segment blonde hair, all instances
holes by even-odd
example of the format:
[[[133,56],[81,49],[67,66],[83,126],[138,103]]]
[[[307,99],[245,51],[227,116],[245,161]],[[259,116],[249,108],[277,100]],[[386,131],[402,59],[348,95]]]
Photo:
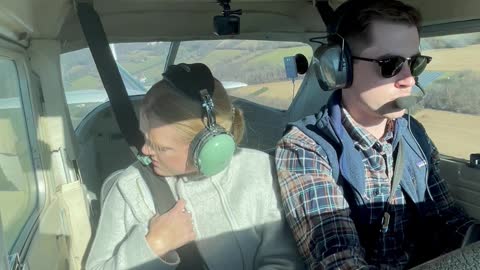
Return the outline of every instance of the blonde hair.
[[[198,133],[205,128],[206,118],[201,103],[200,97],[196,100],[192,99],[180,90],[175,89],[166,80],[161,80],[152,86],[143,99],[140,109],[141,117],[145,117],[151,125],[153,119],[159,120],[168,124],[173,124],[179,132],[181,137],[187,142],[191,142]],[[230,99],[221,83],[215,79],[214,93],[212,97],[216,119],[216,123],[232,134],[237,145],[242,140],[244,133],[244,120],[243,113],[240,109],[233,106]]]

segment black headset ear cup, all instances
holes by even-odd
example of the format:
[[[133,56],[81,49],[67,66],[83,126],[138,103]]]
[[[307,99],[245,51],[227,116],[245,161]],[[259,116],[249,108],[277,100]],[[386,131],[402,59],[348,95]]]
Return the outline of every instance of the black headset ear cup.
[[[356,10],[358,5],[363,5],[364,2],[369,0],[347,0],[342,4],[330,15],[330,19],[327,26],[328,38],[328,45],[319,47],[314,54],[314,62],[312,65],[316,73],[319,84],[322,89],[327,91],[341,89],[350,87],[353,81],[353,71],[352,54],[349,46],[346,40],[341,35],[341,28],[346,23],[344,18],[351,15],[351,10]]]
[[[349,87],[351,84],[353,79],[352,60],[350,49],[346,43],[343,45],[333,41],[330,45],[318,47],[314,54],[314,59],[313,67],[316,74],[319,85],[323,90],[328,91],[340,89]]]

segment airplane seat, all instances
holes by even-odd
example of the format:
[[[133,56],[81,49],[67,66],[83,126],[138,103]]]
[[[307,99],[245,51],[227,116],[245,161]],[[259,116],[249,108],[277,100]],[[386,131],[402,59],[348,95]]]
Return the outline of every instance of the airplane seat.
[[[298,94],[295,98],[287,113],[287,121],[290,122],[296,121],[305,117],[309,115],[318,113],[323,105],[327,103],[330,96],[333,92],[331,91],[323,91],[320,87],[315,73],[312,69],[308,69],[304,78],[300,89],[298,90]]]
[[[480,224],[476,223],[469,226],[462,242],[462,248],[473,243],[480,241]]]
[[[286,111],[282,111],[271,107],[261,105],[251,101],[239,98],[233,98],[233,104],[243,111],[245,122],[245,133],[243,139],[238,146],[242,147],[255,149],[270,153],[274,152],[275,146],[277,142],[281,137],[287,121],[287,117]]]
[[[135,158],[122,134],[117,124],[109,102],[105,102],[94,109],[80,122],[75,132],[79,144],[78,163],[82,176],[83,181],[89,193],[94,197],[99,198],[92,203],[92,210],[95,218],[99,217],[100,209],[102,202],[105,197],[106,193],[102,191],[104,182],[112,173],[125,168],[135,161]],[[134,107],[138,109],[142,96],[132,96],[131,100]]]

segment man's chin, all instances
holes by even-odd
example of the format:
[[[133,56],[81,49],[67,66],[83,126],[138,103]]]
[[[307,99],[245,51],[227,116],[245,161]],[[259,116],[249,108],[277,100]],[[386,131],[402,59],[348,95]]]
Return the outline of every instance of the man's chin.
[[[385,104],[377,110],[377,113],[388,119],[394,119],[402,117],[406,112],[406,109],[400,108],[397,106],[396,106],[394,101],[393,101]]]
[[[395,120],[395,119],[403,117],[404,114],[405,116],[406,110],[407,109],[398,109],[398,110],[383,114],[384,117],[388,119]]]

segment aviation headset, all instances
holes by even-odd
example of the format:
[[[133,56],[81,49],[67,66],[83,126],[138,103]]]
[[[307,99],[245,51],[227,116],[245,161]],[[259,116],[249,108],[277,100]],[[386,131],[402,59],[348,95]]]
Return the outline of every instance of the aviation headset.
[[[212,98],[214,92],[215,80],[211,72],[207,66],[201,63],[187,64],[170,65],[163,74],[163,78],[175,89],[192,99],[200,102],[203,109],[202,121],[206,127],[196,135],[189,146],[189,162],[193,163],[200,173],[206,176],[211,176],[220,172],[228,166],[234,154],[236,148],[236,144],[231,134],[222,127],[217,124],[214,109],[214,104]]]
[[[355,9],[365,0],[349,0],[336,9],[332,16],[333,22],[324,22],[327,26],[328,40],[328,44],[320,46],[314,53],[313,63],[314,70],[321,88],[326,91],[348,88],[352,84],[353,78],[353,73],[352,54],[349,46],[346,41],[338,32],[343,22],[343,18],[349,15],[349,10]]]

